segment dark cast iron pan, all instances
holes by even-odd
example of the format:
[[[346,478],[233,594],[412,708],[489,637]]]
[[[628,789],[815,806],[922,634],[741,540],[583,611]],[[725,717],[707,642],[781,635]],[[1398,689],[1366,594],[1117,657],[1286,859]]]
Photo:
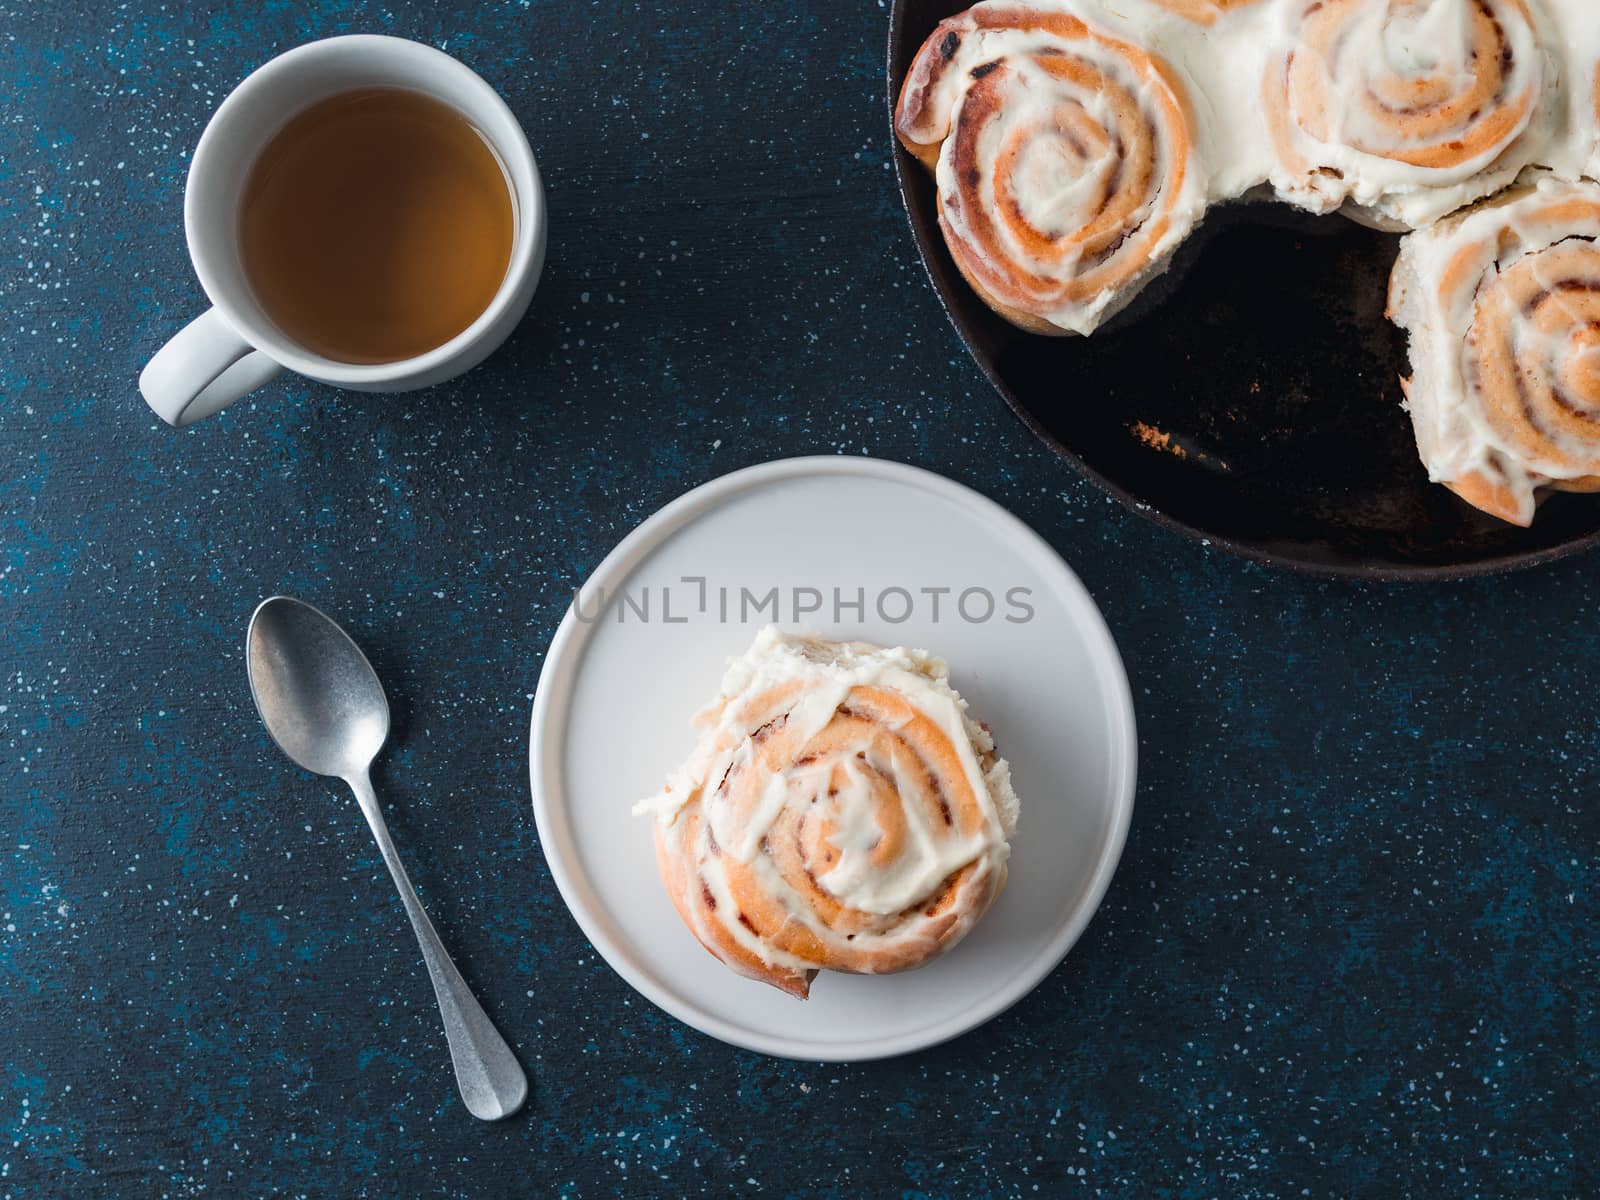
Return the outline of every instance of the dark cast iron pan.
[[[1399,240],[1338,217],[1313,217],[1270,204],[1239,204],[1213,209],[1169,271],[1123,314],[1091,337],[1048,338],[1021,332],[990,311],[961,279],[938,229],[934,188],[925,170],[898,145],[890,131],[899,183],[923,262],[952,323],[985,374],[1029,429],[1074,467],[1134,510],[1174,529],[1264,563],[1320,574],[1382,579],[1445,579],[1508,571],[1576,553],[1600,542],[1600,496],[1551,495],[1530,530],[1519,529],[1480,513],[1426,478],[1401,401],[1399,378],[1407,369],[1404,336],[1384,318],[1387,282]],[[966,0],[894,0],[887,57],[890,113],[911,59],[937,22],[969,6]]]

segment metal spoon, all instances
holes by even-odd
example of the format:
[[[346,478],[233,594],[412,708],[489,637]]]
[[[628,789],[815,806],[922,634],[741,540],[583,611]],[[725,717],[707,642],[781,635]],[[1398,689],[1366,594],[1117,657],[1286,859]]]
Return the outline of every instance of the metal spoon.
[[[251,618],[245,642],[250,691],[272,740],[300,767],[320,775],[342,778],[354,792],[395,883],[417,938],[436,994],[460,1092],[468,1112],[483,1121],[499,1120],[517,1111],[527,1098],[528,1084],[521,1066],[456,969],[417,897],[392,842],[370,782],[369,768],[389,734],[390,716],[382,686],[368,660],[340,626],[316,608],[290,597],[276,596],[263,601]]]

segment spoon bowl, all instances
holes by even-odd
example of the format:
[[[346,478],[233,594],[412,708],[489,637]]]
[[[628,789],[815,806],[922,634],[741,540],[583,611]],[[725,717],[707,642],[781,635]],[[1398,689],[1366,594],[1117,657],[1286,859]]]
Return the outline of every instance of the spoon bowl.
[[[380,681],[363,652],[338,624],[311,605],[284,595],[265,599],[254,612],[247,634],[246,663],[252,695],[268,732],[283,752],[300,767],[323,776],[345,777],[353,771],[365,770],[387,740],[390,724],[389,707]]]

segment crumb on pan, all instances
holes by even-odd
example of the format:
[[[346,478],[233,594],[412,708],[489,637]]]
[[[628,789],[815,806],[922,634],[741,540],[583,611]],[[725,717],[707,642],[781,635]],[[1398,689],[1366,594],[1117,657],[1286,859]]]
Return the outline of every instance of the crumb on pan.
[[[1182,446],[1174,442],[1170,434],[1144,422],[1140,421],[1132,424],[1129,428],[1137,439],[1149,448],[1172,454],[1180,459],[1188,457],[1188,451]]]

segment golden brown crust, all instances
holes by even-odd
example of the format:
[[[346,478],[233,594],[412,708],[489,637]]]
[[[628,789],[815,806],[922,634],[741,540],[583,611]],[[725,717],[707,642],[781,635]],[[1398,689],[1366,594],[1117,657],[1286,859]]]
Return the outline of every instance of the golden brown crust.
[[[996,313],[1018,328],[1041,336],[1060,337],[1070,336],[1070,332],[1041,317],[1010,306],[988,291],[980,277],[967,266],[965,258],[957,257],[953,260],[963,278],[984,303]],[[940,218],[941,230],[945,229],[942,197],[937,202]]]
[[[1247,7],[1261,0],[1151,0],[1158,6],[1200,24],[1211,25],[1222,15],[1231,10]]]
[[[1531,523],[1531,517],[1524,512],[1522,501],[1504,478],[1497,478],[1486,471],[1472,471],[1448,482],[1446,486],[1465,502],[1482,511],[1514,525],[1528,527]]]
[[[723,931],[716,919],[717,902],[707,888],[690,870],[690,859],[683,847],[693,845],[703,836],[702,817],[698,811],[680,813],[670,826],[657,825],[655,841],[658,866],[669,897],[683,922],[709,952],[741,975],[767,983],[799,999],[808,999],[810,982],[817,972],[789,969],[766,962],[744,948],[735,938]]]

